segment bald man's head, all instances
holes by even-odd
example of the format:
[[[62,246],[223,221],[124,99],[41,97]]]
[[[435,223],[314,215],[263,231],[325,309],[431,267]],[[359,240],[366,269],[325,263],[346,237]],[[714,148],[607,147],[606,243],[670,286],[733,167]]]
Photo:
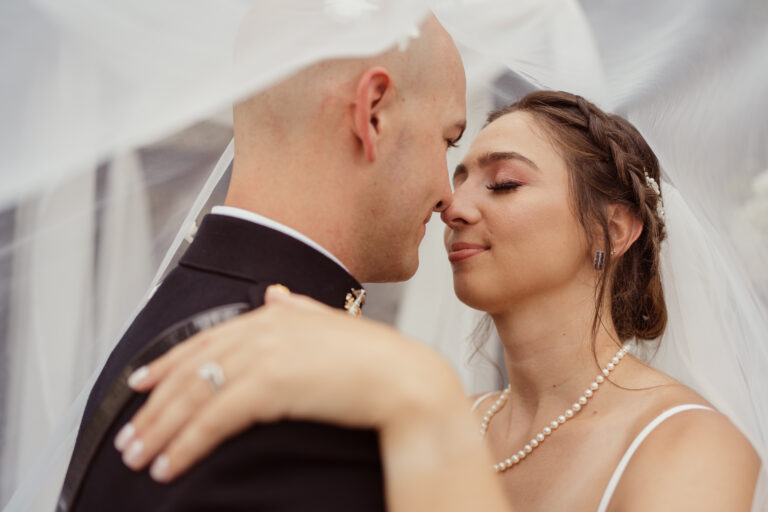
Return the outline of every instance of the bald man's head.
[[[335,248],[329,247],[361,281],[383,281],[405,279],[415,272],[418,262],[417,249],[431,211],[444,208],[451,195],[445,156],[446,148],[463,133],[465,113],[465,80],[461,60],[452,39],[432,15],[422,24],[420,33],[403,52],[396,48],[372,57],[323,61],[304,69],[274,87],[234,106],[235,162],[227,203],[257,211],[287,224],[316,239],[332,231]],[[287,212],[287,204],[302,210],[301,216]]]
[[[302,70],[269,89],[234,106],[234,118],[236,134],[248,137],[266,132],[273,137],[278,129],[282,136],[299,136],[304,127],[326,102],[344,98],[349,92],[353,92],[357,81],[366,69],[376,66],[384,67],[391,76],[395,86],[395,92],[402,100],[410,97],[433,93],[438,88],[449,86],[444,78],[450,74],[463,76],[463,69],[460,58],[451,37],[432,15],[420,27],[420,36],[412,40],[404,51],[394,48],[376,56],[351,59],[336,59],[319,62]]]

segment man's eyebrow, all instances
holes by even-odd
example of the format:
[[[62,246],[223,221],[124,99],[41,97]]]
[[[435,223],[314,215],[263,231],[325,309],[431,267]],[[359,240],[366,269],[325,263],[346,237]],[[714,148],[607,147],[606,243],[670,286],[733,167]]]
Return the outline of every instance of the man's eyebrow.
[[[478,158],[478,164],[483,167],[488,166],[499,161],[514,160],[518,160],[528,165],[538,171],[539,169],[537,165],[531,160],[518,152],[510,151],[505,152],[491,152],[483,155]]]

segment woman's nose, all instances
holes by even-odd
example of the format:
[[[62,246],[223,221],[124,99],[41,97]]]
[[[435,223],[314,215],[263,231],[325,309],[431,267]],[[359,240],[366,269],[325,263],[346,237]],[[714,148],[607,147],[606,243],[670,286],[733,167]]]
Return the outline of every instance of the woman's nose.
[[[464,183],[454,191],[453,200],[441,213],[441,219],[446,225],[452,229],[458,229],[462,227],[476,223],[480,218],[480,212],[476,204],[476,200],[471,192],[466,188],[468,184]]]

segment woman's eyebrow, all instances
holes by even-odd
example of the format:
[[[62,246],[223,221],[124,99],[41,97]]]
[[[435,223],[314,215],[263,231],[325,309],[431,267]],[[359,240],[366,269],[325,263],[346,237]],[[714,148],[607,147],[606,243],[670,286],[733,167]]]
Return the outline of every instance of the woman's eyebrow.
[[[539,171],[538,166],[531,160],[518,152],[512,151],[506,151],[504,152],[490,152],[483,155],[478,158],[478,163],[481,167],[485,167],[500,161],[513,160],[518,160],[530,166],[535,170]]]
[[[492,164],[500,161],[515,160],[521,161],[537,171],[540,171],[537,165],[531,160],[518,152],[512,151],[505,151],[503,152],[490,152],[480,156],[477,160],[479,167],[486,167]],[[462,163],[457,165],[453,174],[453,181],[460,177],[468,174],[468,169],[466,165]]]
[[[468,172],[467,167],[463,164],[461,163],[457,165],[453,174],[452,180],[455,181],[459,177],[468,174]]]

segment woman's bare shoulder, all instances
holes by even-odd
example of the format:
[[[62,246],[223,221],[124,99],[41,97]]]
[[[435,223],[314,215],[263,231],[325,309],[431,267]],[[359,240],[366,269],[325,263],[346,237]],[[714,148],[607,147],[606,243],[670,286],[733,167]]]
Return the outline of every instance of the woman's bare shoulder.
[[[635,363],[628,375],[624,375],[617,383],[622,390],[620,401],[623,405],[624,413],[628,412],[627,407],[635,412],[631,415],[634,419],[634,430],[638,433],[651,421],[657,416],[666,410],[679,405],[690,404],[714,408],[705,398],[689,387],[663,372],[647,365],[636,359]]]
[[[710,409],[694,408],[678,412],[661,421],[644,439],[630,460],[617,488],[611,508],[626,510],[677,509],[716,510],[749,510],[760,465],[760,461],[750,442],[725,415],[717,411],[702,397],[689,388],[673,380],[659,388],[646,405],[647,409],[639,418],[636,429],[638,433],[663,413],[681,405],[701,405]]]

